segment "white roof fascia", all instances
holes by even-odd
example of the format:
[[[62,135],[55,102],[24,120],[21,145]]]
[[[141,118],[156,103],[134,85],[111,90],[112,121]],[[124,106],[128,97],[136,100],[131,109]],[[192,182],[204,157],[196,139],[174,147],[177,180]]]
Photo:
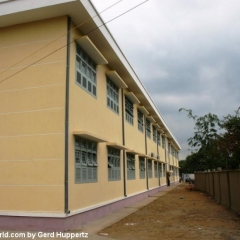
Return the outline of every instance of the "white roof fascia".
[[[117,55],[131,76],[146,98],[157,115],[173,138],[176,143],[180,149],[181,149],[180,145],[168,127],[161,115],[160,112],[155,105],[149,94],[134,71],[121,50],[120,49],[118,45],[108,29],[106,25],[103,25],[104,23],[102,19],[99,16],[92,19],[98,26],[102,26],[99,29],[107,40],[108,42],[114,50]],[[80,0],[84,6],[86,10],[90,13],[91,16],[93,16],[97,13],[92,9],[96,9],[92,3],[91,3],[87,0]]]
[[[64,3],[73,2],[77,1],[75,0],[20,0],[22,1],[16,0],[12,0],[10,1],[0,2],[0,16],[12,14],[39,8],[56,5]]]

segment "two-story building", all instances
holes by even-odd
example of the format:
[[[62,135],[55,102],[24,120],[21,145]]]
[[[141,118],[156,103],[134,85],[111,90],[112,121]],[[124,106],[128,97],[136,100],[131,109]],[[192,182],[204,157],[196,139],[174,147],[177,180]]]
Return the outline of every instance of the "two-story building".
[[[107,214],[156,192],[166,184],[166,172],[171,172],[171,182],[178,181],[178,154],[180,146],[149,95],[90,1],[86,0],[22,0],[20,1],[0,1],[0,229],[51,230],[61,230],[76,229],[84,223],[93,219]]]

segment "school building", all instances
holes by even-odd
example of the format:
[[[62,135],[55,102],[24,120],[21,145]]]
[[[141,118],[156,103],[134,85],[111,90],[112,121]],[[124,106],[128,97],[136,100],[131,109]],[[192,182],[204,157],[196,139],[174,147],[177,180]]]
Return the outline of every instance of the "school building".
[[[158,191],[161,187],[166,185],[166,174],[171,173],[170,182],[176,182],[179,178],[179,157],[180,146],[144,87],[94,7],[89,0],[2,0],[0,4],[0,229],[47,230],[65,230],[78,228],[84,223],[119,209]]]

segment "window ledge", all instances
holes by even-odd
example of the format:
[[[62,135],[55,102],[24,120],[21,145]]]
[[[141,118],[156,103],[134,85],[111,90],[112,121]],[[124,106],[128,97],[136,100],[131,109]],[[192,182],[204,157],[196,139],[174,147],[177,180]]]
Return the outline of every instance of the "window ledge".
[[[73,135],[81,137],[87,139],[97,142],[107,142],[107,140],[103,138],[100,137],[88,132],[84,131],[75,131],[74,130]]]
[[[152,124],[159,130],[160,129],[161,129],[160,125],[159,124],[155,122],[155,123]]]
[[[106,144],[107,146],[115,148],[121,150],[126,150],[129,149],[124,146],[115,142],[107,142]]]
[[[130,153],[135,155],[139,155],[139,153],[133,150],[127,150],[126,153]]]
[[[137,107],[140,112],[144,115],[148,115],[149,113],[145,107],[140,105],[137,106]]]
[[[75,37],[74,39],[89,55],[96,63],[96,64],[103,65],[108,64],[108,62],[98,49],[96,47],[93,43],[88,36],[77,36],[79,37]]]
[[[137,97],[132,93],[134,92],[125,92],[125,95],[131,100],[133,104],[140,104],[140,102]]]
[[[146,116],[146,117],[150,122],[155,123],[156,122],[154,118],[151,116]]]
[[[107,71],[106,74],[119,88],[128,88],[128,87],[122,79],[118,74],[116,71]]]

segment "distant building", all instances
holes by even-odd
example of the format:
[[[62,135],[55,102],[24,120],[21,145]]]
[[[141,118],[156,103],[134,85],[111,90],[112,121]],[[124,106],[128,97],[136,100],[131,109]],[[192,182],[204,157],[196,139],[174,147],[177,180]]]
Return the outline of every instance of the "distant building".
[[[171,182],[178,181],[178,154],[180,146],[161,116],[147,92],[126,59],[107,28],[99,17],[90,18],[98,14],[88,0],[23,0],[19,1],[0,1],[0,197],[0,229],[51,230],[60,230],[75,229],[85,222],[116,210],[158,191],[161,186],[166,185],[166,172],[171,171]]]

